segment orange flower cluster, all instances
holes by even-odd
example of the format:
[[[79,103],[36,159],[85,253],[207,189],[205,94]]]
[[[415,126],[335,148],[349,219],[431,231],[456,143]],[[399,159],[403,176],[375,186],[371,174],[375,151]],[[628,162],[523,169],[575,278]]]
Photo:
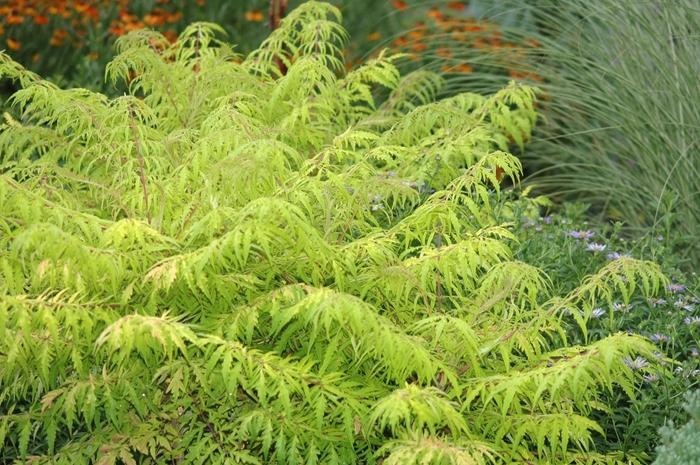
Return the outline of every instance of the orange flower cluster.
[[[160,29],[167,25],[171,25],[178,22],[182,19],[182,12],[172,12],[160,6],[156,7],[142,17],[139,17],[131,13],[128,8],[128,1],[123,1],[124,5],[120,7],[118,15],[110,24],[109,30],[110,34],[117,37],[134,30],[146,28]],[[174,29],[167,29],[161,32],[171,41],[175,41],[177,34]],[[158,0],[158,4],[165,4],[168,0]]]
[[[8,49],[14,51],[22,49],[18,31],[33,26],[53,26],[48,42],[51,46],[58,47],[67,44],[79,47],[84,45],[82,38],[86,36],[89,26],[94,26],[109,10],[118,9],[118,16],[110,22],[109,33],[113,36],[119,36],[136,29],[147,27],[161,29],[178,22],[182,19],[182,12],[176,11],[176,5],[168,5],[171,0],[156,0],[154,8],[140,18],[129,11],[130,0],[1,0],[0,5],[0,37],[7,35],[5,42]],[[174,41],[177,35],[174,29],[167,29],[162,32],[169,40]],[[196,4],[201,6],[205,5],[205,0],[196,0]]]
[[[535,40],[530,40],[523,44],[518,45],[504,41],[501,32],[496,24],[485,20],[476,20],[472,18],[454,17],[452,13],[459,13],[467,10],[467,2],[461,1],[448,2],[442,7],[434,6],[428,9],[425,14],[430,20],[428,25],[422,21],[416,23],[411,31],[393,40],[390,45],[401,51],[408,52],[416,61],[420,58],[418,54],[430,50],[430,36],[450,37],[461,49],[464,45],[483,53],[498,53],[506,66],[510,64],[516,66],[525,48],[536,48],[541,45]],[[442,71],[448,73],[470,73],[474,71],[473,67],[467,63],[454,63],[442,65]],[[541,77],[534,73],[516,69],[508,69],[509,76],[516,79],[528,79],[540,81]],[[428,52],[443,58],[452,58],[453,54],[449,48],[442,46]],[[400,11],[409,10],[409,3],[403,0],[391,0],[392,7]],[[370,41],[376,41],[381,39],[381,33],[373,32],[366,37]]]

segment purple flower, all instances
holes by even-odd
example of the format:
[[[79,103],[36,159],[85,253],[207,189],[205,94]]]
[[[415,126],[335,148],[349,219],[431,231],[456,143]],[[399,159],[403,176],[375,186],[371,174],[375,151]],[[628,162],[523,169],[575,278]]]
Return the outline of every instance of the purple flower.
[[[647,374],[643,376],[644,381],[648,383],[652,383],[658,381],[659,378],[657,374]]]
[[[545,224],[552,224],[553,220],[552,216],[550,215],[543,217],[542,220]]]
[[[634,359],[627,357],[623,358],[623,363],[633,370],[639,370],[644,368],[648,366],[647,360],[640,356],[638,356]]]
[[[595,235],[596,234],[592,231],[588,230],[582,231],[569,231],[568,235],[576,239],[582,239],[587,240]]]
[[[651,298],[647,301],[654,307],[655,307],[659,305],[663,305],[667,304],[667,301],[665,299],[661,298],[657,299],[655,298]]]
[[[652,334],[649,338],[651,341],[656,343],[661,342],[666,342],[670,341],[670,337],[666,335],[658,333],[654,333],[656,334]]]
[[[593,319],[597,319],[605,315],[606,311],[603,309],[599,307],[594,309],[593,309],[591,313],[591,318]]]
[[[682,284],[672,283],[667,286],[667,290],[670,292],[675,294],[683,292],[686,290],[686,286]]]
[[[700,354],[699,350],[696,348],[691,348],[690,353],[691,356],[694,357],[698,357]]]
[[[606,245],[604,244],[596,243],[594,242],[590,242],[592,243],[588,243],[586,247],[587,251],[590,251],[596,253],[601,252],[606,249]]]
[[[683,322],[687,325],[700,325],[700,317],[698,316],[694,316],[690,317],[686,317]]]

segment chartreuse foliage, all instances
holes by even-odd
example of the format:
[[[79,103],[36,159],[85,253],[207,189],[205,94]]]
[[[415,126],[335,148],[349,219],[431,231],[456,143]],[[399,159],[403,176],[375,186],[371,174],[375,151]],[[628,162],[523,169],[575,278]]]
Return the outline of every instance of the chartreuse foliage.
[[[218,38],[215,24],[193,24],[173,46],[157,33],[138,31],[119,40],[118,55],[106,70],[108,79],[129,81],[130,94],[113,99],[81,89],[63,90],[23,70],[3,55],[0,71],[23,85],[13,98],[17,116],[6,115],[0,131],[1,180],[0,185],[0,463],[67,464],[353,464],[629,463],[622,455],[603,455],[592,450],[592,437],[600,427],[588,417],[608,390],[621,389],[632,397],[638,374],[623,359],[651,355],[653,347],[640,337],[619,333],[584,346],[567,345],[562,319],[574,317],[584,331],[592,308],[640,290],[650,295],[665,281],[655,264],[621,257],[565,296],[552,295],[550,279],[534,265],[514,261],[511,246],[518,240],[508,220],[515,206],[501,193],[496,171],[516,181],[521,165],[507,150],[509,140],[522,145],[534,124],[533,89],[512,84],[491,97],[465,94],[434,102],[441,80],[425,73],[400,78],[392,57],[382,56],[342,76],[340,47],[345,38],[335,7],[310,1],[293,12],[257,51],[242,59]],[[374,104],[378,89],[391,91],[381,104]]]

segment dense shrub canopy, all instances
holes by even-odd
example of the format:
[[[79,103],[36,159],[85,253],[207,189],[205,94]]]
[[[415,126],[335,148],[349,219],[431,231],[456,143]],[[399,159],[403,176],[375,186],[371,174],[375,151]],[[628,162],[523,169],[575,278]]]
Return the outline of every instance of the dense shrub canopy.
[[[628,463],[621,455],[600,455],[590,448],[598,425],[588,417],[607,389],[620,388],[633,397],[635,381],[646,368],[635,357],[651,357],[653,347],[640,337],[620,333],[586,345],[567,345],[562,319],[576,322],[584,333],[593,307],[629,297],[637,288],[652,294],[664,281],[656,265],[621,256],[565,296],[551,295],[548,277],[533,265],[512,260],[511,245],[518,239],[508,220],[533,202],[501,193],[499,175],[517,181],[521,164],[507,152],[509,143],[524,144],[535,121],[533,89],[513,84],[489,97],[466,93],[434,103],[441,81],[433,75],[419,72],[401,78],[393,64],[397,57],[381,56],[344,75],[340,48],[345,37],[336,8],[311,1],[291,13],[258,50],[243,59],[217,38],[217,25],[198,23],[188,27],[173,46],[158,33],[139,31],[122,37],[106,76],[129,81],[130,94],[113,99],[82,89],[63,90],[36,77],[2,55],[0,73],[23,85],[13,98],[18,116],[6,115],[0,130],[0,413],[0,462],[67,464],[312,463],[459,464],[504,463]],[[391,92],[377,105],[381,88]]]

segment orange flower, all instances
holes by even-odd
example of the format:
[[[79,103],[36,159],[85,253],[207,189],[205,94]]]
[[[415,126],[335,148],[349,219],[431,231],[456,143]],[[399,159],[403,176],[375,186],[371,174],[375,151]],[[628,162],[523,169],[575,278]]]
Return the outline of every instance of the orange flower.
[[[36,15],[38,16],[34,16],[33,20],[35,24],[40,25],[45,25],[49,23],[49,18],[45,16],[41,15]]]
[[[381,39],[381,33],[377,32],[371,32],[367,37],[368,40],[371,41],[376,41],[380,39]]]
[[[86,3],[78,2],[76,2],[73,6],[76,11],[80,13],[82,13],[86,12],[89,7],[90,9],[90,5]]]
[[[126,24],[125,27],[126,31],[132,31],[144,28],[145,24],[144,22],[140,21],[137,21]]]
[[[527,45],[533,48],[537,48],[541,47],[541,43],[538,40],[534,39],[528,39],[526,42]]]
[[[182,12],[177,12],[175,13],[168,13],[167,16],[166,21],[169,23],[175,23],[181,20],[183,15]]]
[[[402,36],[395,39],[392,43],[394,46],[398,47],[402,47],[408,44],[408,39]]]
[[[152,14],[146,14],[143,19],[144,23],[148,25],[149,26],[159,26],[165,23],[165,19],[163,16]]]
[[[468,20],[464,22],[464,29],[462,29],[466,32],[479,32],[484,30],[484,27],[478,23],[474,20]]]
[[[472,72],[473,68],[469,65],[465,63],[462,63],[455,67],[455,71],[459,73],[467,74]]]
[[[433,7],[428,11],[427,16],[435,20],[440,20],[444,19],[444,17],[442,13],[439,9],[438,7]]]
[[[121,24],[113,24],[108,30],[111,34],[118,37],[124,35],[125,31]]]
[[[36,63],[37,62],[41,59],[39,58],[41,58],[39,53],[36,53],[32,55],[32,61]]]
[[[10,15],[5,18],[5,23],[9,25],[18,25],[23,23],[24,22],[24,18],[23,16],[15,15]]]
[[[419,42],[414,42],[412,45],[412,49],[417,52],[421,52],[426,50],[427,49],[427,45],[425,43]]]
[[[90,8],[89,6],[85,12],[85,13],[94,20],[100,19],[99,18],[99,10],[94,7],[90,6]]]
[[[544,79],[539,75],[533,72],[521,71],[511,69],[508,73],[511,78],[516,79],[528,79],[534,81],[540,82]]]
[[[247,11],[244,16],[247,21],[254,22],[260,22],[264,21],[265,17],[261,10],[253,10],[251,11]]]
[[[454,2],[448,2],[446,6],[450,9],[457,11],[463,11],[466,7],[465,2],[456,1]]]
[[[452,52],[450,49],[443,47],[436,49],[436,55],[440,57],[447,58],[452,57]]]
[[[99,57],[99,56],[97,52],[92,52],[87,55],[87,58],[92,61],[96,61]]]
[[[21,48],[21,44],[19,41],[9,38],[6,41],[7,45],[9,49],[15,51],[20,49]]]
[[[405,1],[401,0],[393,0],[392,3],[393,7],[396,9],[400,10],[404,10],[408,8],[408,5]]]
[[[205,4],[205,0],[196,0],[197,5],[200,6],[204,6]]]

